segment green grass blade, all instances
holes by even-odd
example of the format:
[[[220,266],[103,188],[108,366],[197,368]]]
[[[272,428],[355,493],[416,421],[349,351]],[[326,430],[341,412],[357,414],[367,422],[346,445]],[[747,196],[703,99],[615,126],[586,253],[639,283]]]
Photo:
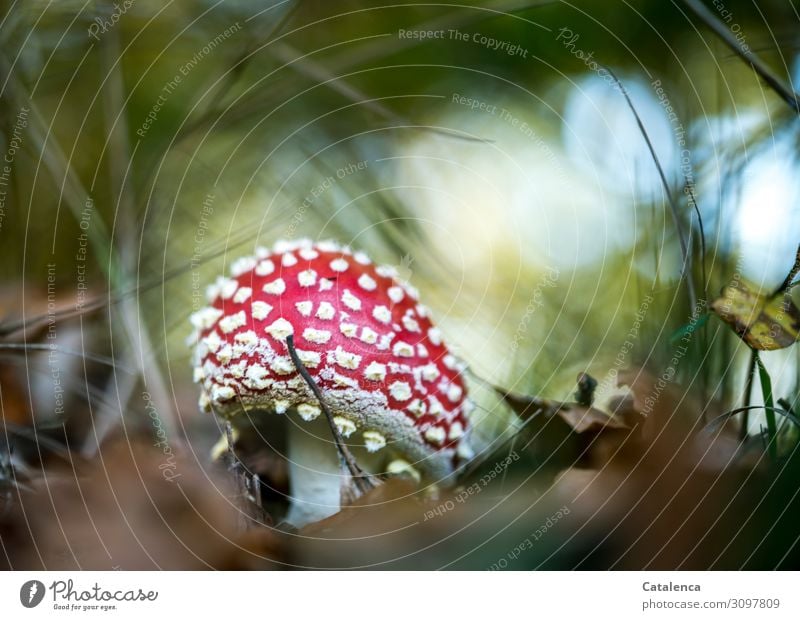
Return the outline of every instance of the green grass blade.
[[[777,442],[776,444],[777,430],[771,378],[758,354],[757,353],[755,358],[758,368],[761,387],[765,408],[767,424],[768,446],[768,452],[773,462],[777,457]]]

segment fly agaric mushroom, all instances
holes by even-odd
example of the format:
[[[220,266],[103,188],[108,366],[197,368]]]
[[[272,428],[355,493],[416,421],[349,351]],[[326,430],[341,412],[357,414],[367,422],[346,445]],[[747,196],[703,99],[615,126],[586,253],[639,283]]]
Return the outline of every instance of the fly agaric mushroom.
[[[385,454],[382,471],[393,472],[409,468],[446,487],[459,464],[472,456],[466,433],[471,406],[462,376],[463,365],[451,354],[413,287],[398,280],[394,268],[374,266],[366,255],[332,243],[304,241],[278,242],[272,251],[260,247],[254,256],[241,258],[231,265],[231,278],[220,277],[206,292],[210,306],[192,314],[195,381],[203,384],[200,407],[234,421],[244,413],[251,421],[261,413],[287,414],[291,496],[289,522],[299,525],[331,515],[339,510],[342,475],[329,428],[314,428],[315,420],[324,423],[320,403],[292,361],[293,351],[316,384],[340,433],[353,447],[362,446],[368,454]],[[290,352],[287,337],[294,341]]]

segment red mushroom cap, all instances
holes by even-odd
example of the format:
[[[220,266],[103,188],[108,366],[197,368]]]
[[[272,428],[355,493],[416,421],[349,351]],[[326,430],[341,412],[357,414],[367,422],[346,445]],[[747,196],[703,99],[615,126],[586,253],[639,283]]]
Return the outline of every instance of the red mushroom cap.
[[[195,380],[202,383],[201,407],[229,417],[245,409],[281,413],[295,411],[307,421],[321,414],[317,401],[291,361],[285,340],[292,333],[298,355],[319,386],[342,434],[348,437],[359,429],[365,446],[371,452],[385,447],[434,477],[443,478],[451,474],[458,461],[472,455],[466,435],[469,425],[467,417],[472,407],[462,375],[463,365],[451,354],[413,287],[398,280],[394,268],[374,266],[367,256],[331,242],[279,242],[271,252],[260,247],[255,256],[242,258],[233,263],[230,278],[220,278],[207,291],[210,305],[190,317],[195,327]]]

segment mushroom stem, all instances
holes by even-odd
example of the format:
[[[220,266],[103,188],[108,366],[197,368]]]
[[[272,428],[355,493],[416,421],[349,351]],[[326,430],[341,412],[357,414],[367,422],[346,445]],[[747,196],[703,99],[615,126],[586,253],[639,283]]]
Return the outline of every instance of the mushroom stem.
[[[339,511],[341,503],[341,489],[343,481],[343,474],[338,455],[331,445],[323,438],[327,431],[322,419],[312,423],[300,422],[292,417],[286,420],[288,427],[288,448],[291,502],[286,520],[292,525],[298,528],[328,517]]]
[[[289,335],[286,340],[288,350],[293,363],[316,397],[327,420],[339,455],[344,464],[352,477],[352,483],[361,494],[365,493],[378,485],[379,481],[361,468],[347,447],[339,430],[334,422],[332,413],[325,402],[321,391],[299,358],[295,349],[292,335]]]

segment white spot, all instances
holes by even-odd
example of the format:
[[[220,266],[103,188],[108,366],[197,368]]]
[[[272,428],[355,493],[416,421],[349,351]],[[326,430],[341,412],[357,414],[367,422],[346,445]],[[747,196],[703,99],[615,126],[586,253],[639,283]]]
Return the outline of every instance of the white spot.
[[[354,422],[348,419],[341,416],[335,416],[333,420],[342,436],[345,437],[349,437],[356,430],[356,426]]]
[[[297,258],[291,253],[286,253],[282,255],[281,263],[283,267],[291,267],[297,264],[298,262]]]
[[[287,380],[283,385],[283,387],[287,388],[291,391],[296,392],[301,390],[305,390],[307,386],[302,376],[297,373],[295,376]]]
[[[434,416],[438,416],[444,413],[444,408],[441,403],[437,398],[433,396],[429,396],[429,402],[428,413]]]
[[[358,382],[355,380],[345,376],[338,373],[334,373],[333,380],[337,387],[346,387],[354,389],[358,389],[359,387]]]
[[[317,274],[312,268],[307,270],[301,271],[298,275],[298,282],[301,287],[309,287],[313,286],[316,282]]]
[[[342,334],[349,338],[354,338],[357,334],[358,326],[354,324],[342,322],[339,327]]]
[[[469,444],[466,440],[462,440],[459,444],[457,448],[456,452],[459,457],[464,460],[471,460],[474,456],[474,452]]]
[[[367,367],[364,374],[367,379],[374,381],[383,381],[386,376],[386,365],[373,361]]]
[[[415,399],[408,405],[407,409],[417,417],[423,416],[427,411],[426,403],[419,399]]]
[[[423,318],[428,317],[429,313],[428,309],[425,305],[419,304],[415,305],[415,309],[418,315]]]
[[[382,265],[376,267],[376,273],[383,277],[395,279],[398,275],[397,269],[391,266]]]
[[[301,302],[296,302],[295,304],[296,308],[301,315],[306,317],[310,317],[313,307],[312,301],[303,301]]]
[[[377,285],[376,281],[367,274],[363,274],[358,278],[358,283],[361,288],[367,291],[373,291],[376,289]]]
[[[361,300],[354,296],[349,290],[345,289],[342,297],[342,301],[344,305],[352,310],[357,311],[361,309]]]
[[[438,368],[434,364],[430,363],[422,367],[422,378],[427,381],[435,381],[440,375]]]
[[[277,279],[264,285],[263,287],[263,291],[268,294],[275,295],[280,295],[284,293],[286,289],[286,284],[282,278],[277,278]]]
[[[297,411],[301,418],[305,421],[311,421],[317,418],[321,414],[321,410],[319,406],[311,404],[306,403],[302,403],[297,406]]]
[[[255,275],[264,277],[273,273],[275,268],[274,263],[270,260],[261,260],[255,268]]]
[[[390,309],[383,305],[379,305],[374,307],[373,312],[373,317],[380,322],[388,325],[391,321],[391,314]]]
[[[408,331],[415,332],[421,332],[420,327],[418,321],[407,315],[402,317],[402,321],[403,325]]]
[[[368,452],[375,452],[385,447],[387,442],[385,436],[376,431],[366,431],[362,434],[365,444],[365,446]]]
[[[353,259],[354,257],[355,261],[362,265],[370,265],[371,261],[367,255],[363,252],[359,251],[354,254]]]
[[[336,363],[343,368],[353,370],[357,369],[361,362],[362,356],[346,351],[339,346],[338,346],[334,353]]]
[[[190,316],[190,321],[192,325],[198,329],[203,330],[211,328],[216,321],[223,315],[223,311],[213,307],[206,307],[194,313]]]
[[[236,396],[236,392],[233,388],[229,386],[225,386],[215,385],[211,391],[211,397],[213,401],[217,402],[224,401],[232,399]]]
[[[262,320],[266,319],[266,318],[273,308],[270,304],[262,301],[253,301],[251,308],[251,312],[254,319],[258,320]]]
[[[246,354],[253,352],[253,347],[249,347],[241,344],[242,343],[235,343],[232,347],[232,358],[236,359],[241,357]]]
[[[223,317],[219,322],[219,326],[223,333],[227,334],[246,324],[246,316],[244,311],[239,311],[237,313]]]
[[[364,327],[361,334],[360,339],[363,342],[367,344],[375,344],[378,338],[378,334],[373,330],[368,327]]]
[[[462,406],[462,410],[465,415],[469,415],[471,413],[475,410],[475,404],[468,398],[463,401]]]
[[[217,283],[219,288],[220,294],[223,299],[228,299],[232,297],[238,288],[239,286],[238,282],[235,280],[227,278],[218,278]]]
[[[225,343],[219,350],[216,354],[217,359],[220,363],[225,364],[231,361],[233,354],[233,350],[230,344]]]
[[[389,362],[388,366],[391,372],[398,374],[411,374],[413,369],[407,364],[401,364],[394,362]]]
[[[201,367],[195,367],[193,370],[193,382],[198,383],[202,381],[205,377],[205,370]]]
[[[459,386],[451,383],[447,390],[447,397],[450,401],[454,403],[458,402],[461,398],[463,394],[463,389]]]
[[[445,367],[451,370],[455,370],[457,366],[457,361],[455,357],[451,354],[444,355],[443,362]]]
[[[320,278],[319,291],[323,292],[332,289],[334,284],[332,280],[325,278]]]
[[[310,368],[316,368],[320,364],[321,360],[320,353],[313,351],[307,351],[298,349],[297,352],[299,358],[303,365]]]
[[[421,474],[409,463],[402,459],[396,459],[387,464],[387,473],[394,476],[408,476],[415,480],[418,484],[421,480]]]
[[[442,335],[440,329],[435,327],[431,327],[428,331],[428,337],[432,344],[438,346],[442,344]]]
[[[419,291],[413,286],[407,283],[404,286],[405,291],[414,301],[418,300],[419,296]]]
[[[253,346],[257,345],[259,341],[258,337],[255,332],[251,330],[247,330],[247,331],[236,334],[234,338],[234,341],[242,344],[248,346]]]
[[[240,287],[234,295],[233,300],[236,303],[243,303],[251,297],[252,293],[252,289],[249,287]]]
[[[310,342],[318,344],[322,344],[326,343],[330,340],[331,336],[331,332],[327,330],[320,330],[312,328],[306,328],[303,332],[303,338]]]
[[[333,306],[328,302],[324,301],[319,304],[318,309],[316,313],[316,317],[325,320],[330,320],[334,318],[335,314],[335,310]]]
[[[451,440],[458,440],[464,435],[464,431],[463,426],[460,422],[456,421],[451,425],[448,437]]]
[[[246,372],[245,386],[255,390],[261,390],[266,388],[273,382],[268,377],[268,370],[263,366],[257,363],[250,365]]]
[[[232,263],[230,270],[233,277],[237,277],[251,270],[255,267],[257,262],[254,257],[241,257]]]
[[[309,248],[304,248],[299,251],[299,254],[302,259],[309,261],[313,260],[319,257],[319,253],[313,249]]]
[[[413,346],[407,343],[402,341],[397,341],[393,346],[392,350],[395,355],[401,357],[414,357],[414,350]]]
[[[404,297],[404,293],[402,289],[398,286],[393,286],[388,289],[387,293],[388,293],[390,299],[396,304],[401,302]]]
[[[199,407],[202,412],[209,412],[211,409],[211,402],[206,392],[204,390],[199,397],[198,404]]]
[[[215,283],[206,287],[205,295],[208,302],[212,303],[216,300],[219,295],[220,290],[218,285]]]
[[[273,247],[273,251],[277,254],[281,254],[292,251],[298,248],[301,240],[292,240],[280,239],[275,242]]]
[[[380,350],[385,350],[389,349],[391,342],[396,335],[393,333],[389,333],[382,336],[381,337],[377,347]]]
[[[215,331],[213,331],[201,341],[207,347],[209,351],[214,352],[218,350],[221,345],[221,340],[219,334]]]
[[[270,364],[270,368],[278,375],[285,375],[290,374],[296,370],[294,364],[289,356],[276,356]]]
[[[285,340],[287,336],[294,333],[293,325],[283,318],[279,318],[266,328],[264,330],[277,340]]]
[[[247,360],[242,360],[237,363],[230,366],[228,370],[233,377],[239,379],[243,379],[247,363]]]
[[[330,268],[335,271],[341,273],[345,272],[349,267],[349,263],[344,259],[340,257],[335,259],[330,262]]]
[[[420,357],[428,357],[429,355],[427,348],[421,343],[417,343],[417,355]]]
[[[446,432],[443,428],[439,427],[430,427],[424,434],[425,438],[430,442],[437,445],[441,445],[446,438]]]
[[[412,394],[411,389],[408,383],[399,381],[396,381],[390,385],[390,393],[393,398],[400,401],[404,401],[410,399]]]
[[[319,251],[324,252],[336,252],[340,250],[339,244],[334,241],[330,240],[323,240],[316,243],[316,247]]]
[[[275,400],[274,403],[275,414],[285,414],[288,409],[291,403],[287,400]]]
[[[264,259],[270,257],[270,250],[263,246],[257,246],[255,249],[255,254],[256,258],[260,259]]]

